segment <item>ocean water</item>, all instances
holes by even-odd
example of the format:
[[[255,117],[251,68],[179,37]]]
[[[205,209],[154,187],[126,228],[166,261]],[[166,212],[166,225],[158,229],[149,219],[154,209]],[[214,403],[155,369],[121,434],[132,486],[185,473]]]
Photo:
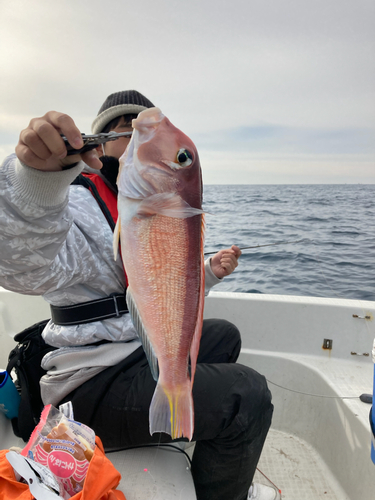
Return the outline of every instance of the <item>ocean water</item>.
[[[206,222],[205,252],[216,251],[234,244],[241,246],[263,245],[287,241],[304,240],[299,242],[243,251],[238,268],[217,287],[215,291],[226,291],[375,300],[375,185],[359,185],[205,185],[204,190],[204,208],[207,213]]]

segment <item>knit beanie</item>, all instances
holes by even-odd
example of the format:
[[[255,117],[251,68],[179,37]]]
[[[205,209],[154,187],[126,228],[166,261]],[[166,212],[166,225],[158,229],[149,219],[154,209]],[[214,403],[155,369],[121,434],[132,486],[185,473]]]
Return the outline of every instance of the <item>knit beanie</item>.
[[[134,90],[125,90],[127,91],[122,91],[109,95],[101,107],[96,118],[94,120],[92,124],[92,132],[95,134],[100,133],[109,122],[115,118],[127,114],[137,114],[144,110],[144,109],[154,107],[154,104],[139,92]]]

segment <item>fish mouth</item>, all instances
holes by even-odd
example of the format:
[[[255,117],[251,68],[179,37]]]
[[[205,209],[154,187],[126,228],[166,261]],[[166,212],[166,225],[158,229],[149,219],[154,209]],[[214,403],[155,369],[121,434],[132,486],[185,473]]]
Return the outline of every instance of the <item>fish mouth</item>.
[[[158,128],[162,121],[166,119],[166,118],[158,107],[152,107],[144,110],[139,114],[137,118],[132,120],[132,125],[134,130],[138,132],[143,138],[141,142],[146,142],[150,141],[153,137]]]

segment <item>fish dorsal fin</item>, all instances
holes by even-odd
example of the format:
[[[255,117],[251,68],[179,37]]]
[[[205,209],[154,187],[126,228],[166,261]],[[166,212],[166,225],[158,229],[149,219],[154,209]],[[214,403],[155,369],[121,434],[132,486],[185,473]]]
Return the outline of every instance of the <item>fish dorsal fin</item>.
[[[191,207],[181,196],[176,193],[170,192],[164,193],[157,193],[147,197],[141,202],[137,212],[139,216],[149,216],[157,214],[175,218],[181,218],[181,219],[203,214],[204,212],[200,209]]]
[[[137,307],[130,290],[127,288],[126,296],[126,300],[129,312],[130,315],[135,328],[141,340],[151,371],[153,377],[156,382],[159,376],[158,361],[156,356],[152,345],[148,337],[144,326],[138,311]]]

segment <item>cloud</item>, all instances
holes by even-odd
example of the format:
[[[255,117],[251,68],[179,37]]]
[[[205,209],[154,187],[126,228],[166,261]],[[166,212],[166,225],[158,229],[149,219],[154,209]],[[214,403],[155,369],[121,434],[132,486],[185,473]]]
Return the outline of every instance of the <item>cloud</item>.
[[[319,155],[297,154],[293,155],[254,153],[231,151],[203,150],[200,155],[204,184],[342,184],[346,183],[351,184],[361,183],[366,184],[375,184],[374,159],[368,155]]]
[[[96,0],[33,0],[1,1],[0,60],[2,75],[0,82],[0,146],[7,147],[32,118],[52,109],[69,113],[83,132],[89,132],[92,121],[107,94],[127,88],[136,88],[158,105],[173,123],[205,148],[216,148],[215,135],[229,147],[264,152],[269,149],[281,152],[351,154],[364,146],[368,152],[368,139],[375,127],[372,105],[375,100],[375,68],[374,3],[369,0],[313,0],[309,2],[268,0],[194,0],[177,3],[171,0],[106,1]],[[221,135],[224,130],[251,137],[247,141]]]
[[[375,130],[368,128],[327,129],[298,128],[270,125],[229,128],[204,134],[196,134],[195,140],[199,150],[238,151],[246,151],[250,153],[263,153],[266,157],[268,153],[308,154],[349,154],[366,154],[375,156]]]

